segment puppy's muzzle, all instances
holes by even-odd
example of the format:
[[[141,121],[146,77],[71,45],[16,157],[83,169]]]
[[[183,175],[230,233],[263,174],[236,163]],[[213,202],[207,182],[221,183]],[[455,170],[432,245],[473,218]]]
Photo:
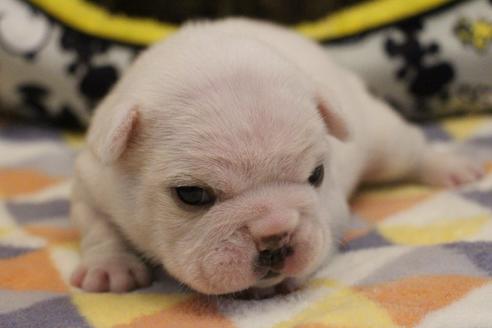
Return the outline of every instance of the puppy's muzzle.
[[[259,272],[261,276],[260,279],[267,279],[275,277],[281,274],[281,270],[284,268],[287,258],[293,255],[295,250],[291,242],[293,236],[296,232],[299,222],[299,214],[295,211],[289,210],[287,211],[270,213],[265,217],[249,222],[247,227],[255,243],[258,252],[254,262],[255,271]]]

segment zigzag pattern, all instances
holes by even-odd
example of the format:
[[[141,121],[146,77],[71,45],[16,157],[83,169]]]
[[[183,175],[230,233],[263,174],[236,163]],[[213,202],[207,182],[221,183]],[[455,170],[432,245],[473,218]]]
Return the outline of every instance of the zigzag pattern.
[[[452,139],[463,144],[465,150],[480,148],[481,159],[487,162],[488,175],[479,183],[454,190],[438,190],[416,185],[403,185],[365,190],[353,199],[353,223],[337,256],[299,292],[262,301],[248,301],[208,298],[182,291],[176,283],[163,275],[149,288],[122,295],[84,293],[69,286],[68,278],[79,258],[77,233],[68,222],[68,194],[73,160],[81,144],[81,136],[0,122],[0,327],[71,327],[121,328],[126,327],[217,327],[256,328],[260,327],[333,328],[383,328],[387,327],[452,328],[492,327],[492,181],[492,117],[474,117],[448,121],[428,127],[426,131],[431,138]]]

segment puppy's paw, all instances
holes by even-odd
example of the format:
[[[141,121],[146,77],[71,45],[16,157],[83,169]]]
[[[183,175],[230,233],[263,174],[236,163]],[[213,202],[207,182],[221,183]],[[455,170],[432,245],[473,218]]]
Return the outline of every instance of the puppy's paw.
[[[73,273],[70,280],[71,284],[88,292],[111,292],[120,293],[129,291],[138,288],[150,285],[151,281],[151,276],[148,268],[142,261],[135,256],[131,255],[116,257],[111,257],[89,261],[80,264]]]
[[[455,187],[477,181],[484,176],[484,170],[482,165],[456,153],[450,151],[448,152],[433,152],[425,159],[418,175],[421,182],[434,186],[445,187]]]

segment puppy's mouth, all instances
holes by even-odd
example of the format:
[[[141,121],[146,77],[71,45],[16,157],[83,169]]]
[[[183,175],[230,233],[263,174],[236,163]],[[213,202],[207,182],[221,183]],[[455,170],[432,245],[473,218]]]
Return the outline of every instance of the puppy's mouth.
[[[259,280],[266,280],[279,277],[281,274],[282,273],[272,270],[268,270],[268,272]]]
[[[276,285],[285,279],[286,277],[282,272],[270,269],[266,269],[265,273],[262,273],[262,274],[258,276],[256,283],[255,283],[249,287],[256,288],[267,288]]]
[[[257,257],[255,260],[258,276],[256,286],[266,286],[277,283],[279,281],[284,279],[285,277],[282,271],[288,258],[292,256],[294,252],[293,247],[285,245],[278,248],[264,250],[259,252]]]

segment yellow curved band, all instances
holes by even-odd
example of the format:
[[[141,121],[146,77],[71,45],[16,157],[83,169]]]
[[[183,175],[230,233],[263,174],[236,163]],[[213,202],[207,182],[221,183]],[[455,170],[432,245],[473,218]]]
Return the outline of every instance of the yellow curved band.
[[[129,17],[124,15],[115,15],[101,7],[85,0],[29,0],[32,4],[73,28],[91,35],[137,45],[148,45],[168,36],[179,28],[179,26],[150,19]],[[327,40],[350,36],[412,16],[438,7],[451,2],[453,0],[372,0],[337,12],[312,22],[305,22],[291,27],[308,37],[318,40]]]

